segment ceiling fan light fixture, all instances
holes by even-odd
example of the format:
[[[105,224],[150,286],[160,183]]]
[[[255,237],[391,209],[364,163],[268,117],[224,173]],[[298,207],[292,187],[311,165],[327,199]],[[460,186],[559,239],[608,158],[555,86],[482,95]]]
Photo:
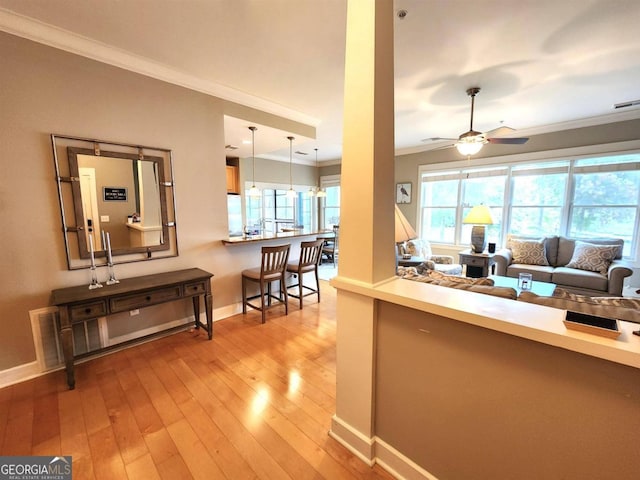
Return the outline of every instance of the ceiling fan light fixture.
[[[468,138],[463,138],[458,141],[455,146],[459,153],[466,156],[477,154],[481,150],[485,140],[480,137],[466,137]]]

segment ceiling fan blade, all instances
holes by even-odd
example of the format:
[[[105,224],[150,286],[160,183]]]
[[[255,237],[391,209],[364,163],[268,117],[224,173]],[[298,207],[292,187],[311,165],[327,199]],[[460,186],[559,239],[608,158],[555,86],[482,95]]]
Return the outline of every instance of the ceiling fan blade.
[[[485,132],[486,137],[497,137],[512,134],[515,132],[515,129],[507,126],[501,126]]]
[[[520,138],[488,138],[487,141],[488,143],[497,144],[522,144],[526,143],[529,139],[529,138],[522,137]]]
[[[437,137],[430,137],[428,138],[422,139],[421,142],[430,142],[449,141],[455,141],[459,140],[457,138]]]

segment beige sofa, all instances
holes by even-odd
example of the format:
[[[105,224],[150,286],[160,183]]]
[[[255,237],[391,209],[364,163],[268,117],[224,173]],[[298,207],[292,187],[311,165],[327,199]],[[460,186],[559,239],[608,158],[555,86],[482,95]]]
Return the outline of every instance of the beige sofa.
[[[624,278],[631,275],[634,271],[621,259],[624,241],[620,239],[573,239],[560,236],[552,236],[540,239],[510,236],[504,249],[499,250],[495,255],[496,275],[518,277],[518,273],[531,273],[533,280],[553,283],[574,293],[595,296],[621,296]]]

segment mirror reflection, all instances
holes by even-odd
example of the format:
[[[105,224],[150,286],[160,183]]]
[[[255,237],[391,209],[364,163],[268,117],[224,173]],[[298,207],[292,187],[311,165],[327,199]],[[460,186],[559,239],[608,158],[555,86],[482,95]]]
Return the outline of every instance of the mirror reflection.
[[[166,176],[172,176],[170,151],[158,149],[52,135],[68,268],[87,268],[92,246],[97,258],[106,259],[106,247],[104,239],[108,236],[114,263],[119,263],[177,255],[177,246],[173,181]]]
[[[162,166],[158,159],[147,158],[140,160],[133,158],[114,157],[112,152],[99,157],[70,148],[69,153],[70,162],[77,161],[82,206],[83,224],[86,231],[92,233],[95,251],[105,250],[102,244],[103,233],[110,233],[112,250],[127,249],[134,247],[156,246],[163,244],[160,179]]]

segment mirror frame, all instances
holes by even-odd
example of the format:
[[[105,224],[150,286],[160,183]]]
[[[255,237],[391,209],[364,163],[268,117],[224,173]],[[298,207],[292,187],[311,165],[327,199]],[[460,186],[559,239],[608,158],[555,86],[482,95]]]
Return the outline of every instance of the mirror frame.
[[[153,162],[157,169],[159,187],[162,236],[161,244],[135,247],[117,248],[112,250],[113,263],[117,264],[178,256],[177,236],[175,216],[176,212],[171,150],[162,148],[111,142],[102,140],[90,139],[52,134],[51,136],[62,223],[68,270],[91,268],[91,255],[87,247],[87,234],[80,185],[78,155],[87,155],[101,158],[128,159],[134,162],[140,160]],[[107,255],[104,249],[96,249],[94,255],[97,266],[106,265]],[[107,147],[108,151],[101,148]]]

